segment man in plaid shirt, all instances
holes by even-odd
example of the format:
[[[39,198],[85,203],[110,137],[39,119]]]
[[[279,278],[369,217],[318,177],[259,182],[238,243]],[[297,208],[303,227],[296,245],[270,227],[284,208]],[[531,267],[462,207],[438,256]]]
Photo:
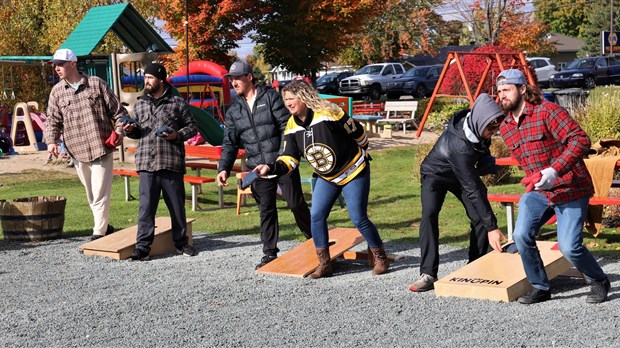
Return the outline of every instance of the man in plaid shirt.
[[[89,76],[78,71],[76,55],[70,49],[60,49],[55,52],[52,62],[60,80],[52,89],[48,101],[46,126],[44,136],[48,151],[53,156],[58,157],[60,150],[57,143],[62,135],[67,151],[73,159],[77,174],[85,188],[88,200],[94,219],[92,241],[115,231],[109,223],[109,211],[112,183],[113,155],[114,147],[122,143],[122,131],[118,127],[117,135],[110,145],[106,147],[106,141],[115,130],[114,124],[126,111],[118,99],[103,80],[94,76]]]
[[[185,204],[185,190],[183,178],[185,173],[185,159],[184,142],[196,134],[197,126],[189,111],[188,105],[181,97],[173,95],[171,86],[165,81],[167,74],[163,65],[155,63],[146,67],[144,72],[145,92],[135,105],[135,123],[124,122],[124,129],[128,138],[139,139],[135,160],[137,170],[139,174],[139,209],[137,243],[130,260],[148,260],[155,231],[155,218],[161,191],[171,216],[173,239],[178,255],[194,256],[196,252],[188,243]]]
[[[544,223],[555,214],[557,218],[557,234],[560,251],[573,266],[591,280],[591,289],[586,299],[586,303],[598,303],[606,301],[610,286],[609,279],[592,255],[582,243],[582,230],[589,200],[594,191],[591,179],[583,160],[590,147],[590,139],[576,121],[559,105],[543,100],[541,91],[537,87],[527,85],[524,74],[516,69],[509,69],[500,73],[497,79],[498,94],[502,108],[507,115],[500,128],[500,132],[512,155],[519,163],[526,175],[525,182],[529,183],[528,188],[519,201],[519,212],[514,232],[514,240],[522,260],[526,275],[533,288],[530,292],[518,299],[519,303],[530,304],[550,300],[550,285],[535,240],[539,230]]]

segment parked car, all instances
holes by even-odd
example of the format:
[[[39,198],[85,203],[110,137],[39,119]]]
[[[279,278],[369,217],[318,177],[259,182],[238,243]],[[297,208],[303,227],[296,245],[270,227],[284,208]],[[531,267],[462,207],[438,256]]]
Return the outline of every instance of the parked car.
[[[404,94],[410,95],[421,98],[431,95],[438,81],[438,80],[444,65],[440,64],[438,65],[420,66],[414,67],[405,72],[401,77],[392,82],[388,83],[388,90],[387,88],[388,97],[397,97]]]
[[[401,63],[378,63],[368,65],[357,71],[354,75],[344,79],[340,82],[339,91],[340,95],[349,96],[358,96],[362,97],[366,96],[373,100],[379,100],[382,94],[386,91],[388,83],[401,76],[406,71]]]
[[[526,58],[531,64],[535,70],[537,78],[538,84],[541,86],[548,86],[549,84],[550,76],[557,72],[556,66],[552,64],[550,58],[544,57],[530,57]]]
[[[550,86],[556,88],[578,87],[591,89],[597,85],[616,84],[620,82],[620,60],[610,57],[597,56],[597,57],[580,58],[573,61],[567,65],[565,69],[555,73],[550,78]]]
[[[339,91],[339,84],[341,80],[354,74],[354,72],[350,71],[345,71],[343,72],[336,72],[328,73],[317,79],[316,84],[317,89],[319,93],[323,94],[338,95]]]

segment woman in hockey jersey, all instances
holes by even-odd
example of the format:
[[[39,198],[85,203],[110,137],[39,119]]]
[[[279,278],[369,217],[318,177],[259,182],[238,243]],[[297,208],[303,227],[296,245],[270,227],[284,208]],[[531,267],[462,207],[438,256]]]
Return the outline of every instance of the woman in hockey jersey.
[[[336,199],[343,193],[351,220],[355,226],[365,238],[374,262],[373,274],[377,275],[386,272],[389,266],[381,238],[374,224],[368,219],[367,210],[370,182],[370,173],[369,156],[367,152],[368,141],[364,128],[336,105],[319,97],[316,91],[303,81],[293,81],[285,86],[282,91],[285,105],[292,115],[289,119],[284,134],[284,148],[283,153],[274,164],[261,164],[254,169],[260,176],[269,174],[284,175],[297,167],[302,156],[313,166],[317,179],[312,196],[311,219],[311,230],[319,262],[318,268],[309,276],[313,279],[333,275],[330,261],[327,219]]]

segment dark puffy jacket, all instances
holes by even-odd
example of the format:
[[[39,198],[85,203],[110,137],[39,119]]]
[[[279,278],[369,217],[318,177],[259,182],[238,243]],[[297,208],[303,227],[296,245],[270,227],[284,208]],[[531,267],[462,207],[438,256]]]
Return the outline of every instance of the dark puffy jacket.
[[[285,107],[281,95],[276,91],[258,85],[252,113],[248,107],[245,97],[239,96],[226,112],[224,135],[222,149],[222,156],[219,163],[219,171],[225,170],[229,173],[234,163],[239,148],[243,146],[246,151],[246,166],[251,169],[260,164],[269,164],[274,163],[279,153],[282,137],[282,133],[286,126],[290,114]]]
[[[446,182],[458,182],[462,188],[467,198],[471,202],[486,228],[490,231],[497,228],[497,220],[487,199],[487,190],[478,173],[478,165],[490,156],[490,140],[484,140],[479,143],[474,143],[468,140],[463,129],[465,118],[470,110],[464,110],[456,113],[451,119],[446,129],[422,163],[420,169],[420,174],[434,176]]]

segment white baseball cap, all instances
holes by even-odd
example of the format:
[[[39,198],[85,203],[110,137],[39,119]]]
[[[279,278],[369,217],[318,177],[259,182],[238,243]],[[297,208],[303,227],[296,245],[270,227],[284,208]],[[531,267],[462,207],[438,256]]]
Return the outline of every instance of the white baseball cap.
[[[69,50],[71,49],[66,49],[62,48],[64,49],[58,49],[54,54],[53,59],[49,61],[50,63],[57,64],[65,62],[77,62],[77,58],[73,51]]]

